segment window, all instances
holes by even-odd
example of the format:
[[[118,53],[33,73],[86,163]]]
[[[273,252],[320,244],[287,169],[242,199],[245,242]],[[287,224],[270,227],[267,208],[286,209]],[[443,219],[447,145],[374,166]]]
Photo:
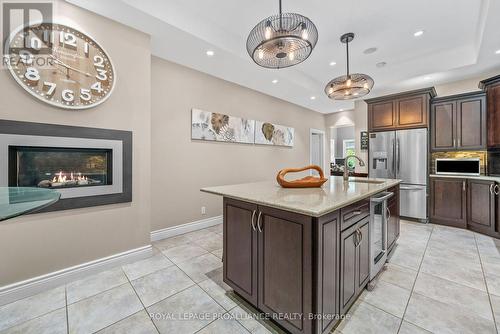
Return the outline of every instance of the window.
[[[351,155],[355,155],[355,140],[353,139],[349,139],[347,140],[343,140],[343,149],[344,157],[350,156]],[[355,161],[352,159],[351,158],[348,162],[348,167],[349,169],[353,169],[355,166]]]

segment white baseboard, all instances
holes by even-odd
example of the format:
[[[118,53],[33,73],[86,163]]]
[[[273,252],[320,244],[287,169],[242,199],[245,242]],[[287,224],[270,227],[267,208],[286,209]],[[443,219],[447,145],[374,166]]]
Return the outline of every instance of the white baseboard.
[[[217,216],[189,223],[167,228],[151,232],[151,242],[156,241],[175,236],[202,229],[217,225],[223,223],[223,215]]]
[[[148,245],[142,247],[130,250],[64,269],[5,286],[0,287],[0,306],[10,303],[14,301],[28,297],[47,290],[53,288],[60,286],[72,281],[80,279],[91,274],[97,273],[117,266],[122,265],[146,258],[152,255],[152,246]]]

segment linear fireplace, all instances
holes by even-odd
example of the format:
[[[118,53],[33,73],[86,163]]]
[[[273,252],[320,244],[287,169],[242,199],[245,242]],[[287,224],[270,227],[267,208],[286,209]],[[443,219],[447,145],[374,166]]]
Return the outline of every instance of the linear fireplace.
[[[51,211],[128,202],[132,202],[132,133],[128,131],[102,129],[35,123],[0,120],[0,186],[21,187],[37,187],[54,189],[61,194],[61,200],[44,211]]]
[[[16,146],[9,146],[9,186],[50,188],[54,189],[65,188],[99,186],[112,184],[112,149],[76,148],[50,147]]]

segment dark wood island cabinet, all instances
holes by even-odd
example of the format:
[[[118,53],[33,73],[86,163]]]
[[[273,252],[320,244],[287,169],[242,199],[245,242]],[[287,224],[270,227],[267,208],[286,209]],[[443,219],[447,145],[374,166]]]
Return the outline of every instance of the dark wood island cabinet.
[[[291,211],[282,205],[278,208],[245,199],[237,199],[226,196],[224,192],[206,188],[202,191],[223,195],[224,234],[223,276],[225,282],[241,297],[266,315],[288,332],[296,334],[321,334],[330,332],[357,299],[370,280],[370,196],[386,190],[395,191],[393,205],[399,205],[397,180],[387,180],[385,186],[365,184],[349,185],[334,177],[336,184],[325,189],[303,190],[296,191],[270,187],[282,199],[303,205],[312,199],[315,203],[328,204],[321,199],[328,192],[340,191],[342,200],[347,201],[349,196],[356,195],[359,201],[344,205],[332,202],[334,209],[312,214],[300,213],[290,204]],[[391,239],[394,244],[399,233],[399,217],[396,209],[393,214]],[[362,196],[365,187],[371,191]],[[303,200],[296,194],[303,194]]]

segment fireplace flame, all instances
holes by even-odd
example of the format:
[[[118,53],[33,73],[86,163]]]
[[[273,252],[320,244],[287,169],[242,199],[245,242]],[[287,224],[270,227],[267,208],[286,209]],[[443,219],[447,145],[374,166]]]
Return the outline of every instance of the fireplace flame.
[[[61,171],[55,175],[52,180],[52,183],[57,183],[64,184],[71,181],[72,182],[78,182],[78,184],[84,184],[88,182],[88,177],[80,175],[82,174],[80,173],[76,173],[78,174],[76,178],[75,179],[74,174],[75,173],[71,172],[68,180],[68,177]]]

